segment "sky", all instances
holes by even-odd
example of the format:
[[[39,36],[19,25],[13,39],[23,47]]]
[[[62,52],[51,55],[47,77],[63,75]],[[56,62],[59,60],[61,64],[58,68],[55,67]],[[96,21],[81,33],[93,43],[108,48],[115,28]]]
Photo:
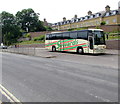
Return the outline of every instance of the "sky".
[[[75,14],[79,17],[82,17],[87,15],[87,13],[89,10],[93,12],[91,13],[97,13],[95,12],[103,11],[105,10],[105,6],[108,5],[111,7],[111,10],[117,9],[118,7],[118,3],[120,0],[1,0],[0,10],[0,14],[3,10],[4,11],[11,13],[15,15],[18,11],[20,11],[24,9],[32,8],[35,12],[40,14],[39,17],[39,18],[42,22],[44,18],[50,23],[54,23],[59,22],[63,20],[63,17],[66,17],[67,20],[73,18]]]

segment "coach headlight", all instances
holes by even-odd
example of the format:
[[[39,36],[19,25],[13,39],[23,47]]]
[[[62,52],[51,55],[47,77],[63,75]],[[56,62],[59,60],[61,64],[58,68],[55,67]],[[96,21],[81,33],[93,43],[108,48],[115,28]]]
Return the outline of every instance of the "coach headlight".
[[[94,50],[99,50],[99,48],[94,48]]]
[[[106,46],[103,46],[103,48],[106,48]]]

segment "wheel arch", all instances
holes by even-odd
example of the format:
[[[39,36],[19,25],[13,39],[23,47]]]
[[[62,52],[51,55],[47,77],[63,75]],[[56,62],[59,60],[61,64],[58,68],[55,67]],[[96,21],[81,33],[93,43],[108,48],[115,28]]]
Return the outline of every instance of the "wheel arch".
[[[78,51],[80,50],[78,49],[82,49],[82,55],[84,52],[84,50],[82,46],[78,46],[76,52],[79,53]]]

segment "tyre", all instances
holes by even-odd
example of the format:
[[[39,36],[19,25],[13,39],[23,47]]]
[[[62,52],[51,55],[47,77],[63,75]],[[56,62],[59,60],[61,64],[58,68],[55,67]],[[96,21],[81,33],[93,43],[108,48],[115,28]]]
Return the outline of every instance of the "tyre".
[[[77,53],[82,54],[84,53],[83,48],[78,48],[77,51]]]
[[[52,48],[52,52],[55,52],[56,51],[56,47],[54,45]]]

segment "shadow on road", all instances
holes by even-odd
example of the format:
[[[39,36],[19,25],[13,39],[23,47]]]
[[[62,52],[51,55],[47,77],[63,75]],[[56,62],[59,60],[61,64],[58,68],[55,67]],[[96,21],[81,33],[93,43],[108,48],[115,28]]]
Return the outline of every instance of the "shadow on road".
[[[101,53],[97,54],[87,53],[81,54],[74,52],[62,51],[55,51],[58,53],[65,53],[78,55],[83,55],[96,56],[107,56],[116,55],[118,54],[106,53]],[[54,52],[50,51],[48,51],[52,53]]]

